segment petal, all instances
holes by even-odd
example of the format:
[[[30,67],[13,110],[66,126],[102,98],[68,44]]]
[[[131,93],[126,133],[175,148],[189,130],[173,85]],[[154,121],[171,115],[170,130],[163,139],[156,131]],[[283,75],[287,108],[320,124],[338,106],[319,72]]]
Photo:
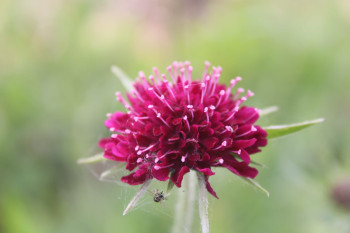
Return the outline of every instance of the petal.
[[[239,155],[242,160],[247,164],[249,164],[251,159],[250,160],[250,156],[249,154],[246,150],[242,149],[240,154]]]
[[[153,166],[152,171],[152,173],[153,177],[157,179],[157,180],[164,181],[168,180],[169,179],[169,175],[168,177],[170,170],[169,172],[169,168],[164,168],[160,167],[159,169],[155,169]]]
[[[123,157],[117,156],[108,151],[105,151],[104,156],[104,158],[111,160],[122,162],[126,162],[127,161],[127,157]]]
[[[215,145],[219,140],[218,139],[214,137],[209,137],[211,138],[206,138],[200,141],[206,149],[210,149],[214,147]]]
[[[181,167],[181,169],[177,170],[171,177],[172,182],[178,187],[181,187],[182,179],[183,181],[183,176],[191,170],[186,166],[182,166],[184,167]]]
[[[254,123],[258,120],[259,116],[258,112],[255,108],[243,106],[243,107],[239,109],[234,118],[234,123],[237,124],[252,124]]]
[[[209,168],[198,168],[198,167],[195,169],[201,172],[205,175],[208,176],[215,175],[215,173]]]
[[[144,183],[148,178],[148,177],[147,173],[144,173],[139,175],[138,176],[136,172],[134,172],[127,176],[122,177],[121,180],[122,182],[132,185],[138,185]]]
[[[216,198],[219,199],[216,193],[211,186],[208,180],[208,176],[204,176],[206,184],[207,191]]]
[[[251,146],[258,140],[255,138],[251,138],[253,139],[245,140],[237,140],[232,143],[232,147],[242,149],[242,148],[246,148]]]

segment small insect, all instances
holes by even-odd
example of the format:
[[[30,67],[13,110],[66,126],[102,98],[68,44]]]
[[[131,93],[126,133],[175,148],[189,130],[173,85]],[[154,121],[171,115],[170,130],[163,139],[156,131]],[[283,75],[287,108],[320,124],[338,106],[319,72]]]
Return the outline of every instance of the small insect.
[[[156,203],[161,202],[167,200],[167,195],[163,192],[165,191],[160,191],[157,189],[155,189],[153,195],[154,193],[153,198],[154,202],[158,202]]]

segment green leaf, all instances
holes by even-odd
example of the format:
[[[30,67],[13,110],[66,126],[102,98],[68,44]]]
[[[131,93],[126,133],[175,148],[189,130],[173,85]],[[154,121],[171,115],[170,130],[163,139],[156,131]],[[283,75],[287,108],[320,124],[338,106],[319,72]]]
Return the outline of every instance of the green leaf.
[[[116,66],[112,66],[111,69],[112,73],[119,79],[124,87],[127,91],[131,91],[133,88],[132,84],[132,80],[118,67]]]
[[[101,162],[105,160],[106,160],[103,156],[104,153],[100,153],[98,154],[97,154],[93,156],[85,158],[78,159],[77,162],[79,164],[88,164]]]
[[[318,119],[312,120],[311,121],[307,121],[300,123],[293,124],[287,125],[269,126],[264,128],[268,134],[267,138],[270,139],[283,136],[286,135],[296,132],[313,125],[323,122],[325,120],[322,118]]]
[[[167,189],[167,193],[169,193],[172,189],[174,187],[174,183],[170,180],[169,179]]]
[[[265,168],[266,166],[263,164],[253,160],[251,160],[251,164],[257,166]]]
[[[259,115],[262,116],[268,115],[274,112],[278,111],[278,107],[276,106],[270,106],[272,107],[268,107],[260,110]]]
[[[253,187],[267,195],[268,198],[270,195],[268,191],[264,188],[257,182],[250,178],[249,178],[238,176],[240,179],[249,185]]]

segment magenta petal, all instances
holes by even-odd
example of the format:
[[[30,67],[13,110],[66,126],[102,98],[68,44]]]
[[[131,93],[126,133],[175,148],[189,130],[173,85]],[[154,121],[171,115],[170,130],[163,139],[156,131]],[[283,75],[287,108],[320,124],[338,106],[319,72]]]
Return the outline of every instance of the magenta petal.
[[[157,180],[164,181],[168,180],[169,179],[169,175],[168,177],[170,170],[169,172],[169,168],[164,168],[160,167],[159,169],[155,169],[153,166],[152,171],[152,173],[153,177],[157,179]]]
[[[208,176],[204,176],[206,184],[206,188],[208,192],[214,196],[215,198],[219,199],[216,193],[211,186],[208,180]]]
[[[251,138],[253,139],[245,140],[237,140],[232,143],[232,147],[241,149],[242,148],[246,148],[251,146],[258,140],[255,138]]]
[[[198,168],[198,167],[195,169],[203,173],[204,175],[209,176],[216,174],[209,168]]]
[[[188,173],[190,170],[187,166],[183,166],[182,168],[181,166],[181,169],[176,171],[171,177],[172,182],[178,187],[181,187],[181,185],[183,178],[184,174]]]
[[[214,137],[211,137],[209,138],[204,139],[200,142],[202,142],[203,146],[207,148],[208,149],[212,149],[219,140],[218,139]]]
[[[240,154],[239,155],[242,160],[246,163],[249,164],[251,160],[250,157],[249,153],[247,153],[247,151],[243,149],[242,149]]]
[[[252,124],[256,122],[259,117],[258,111],[255,108],[243,106],[240,110],[236,113],[234,122],[240,124]]]

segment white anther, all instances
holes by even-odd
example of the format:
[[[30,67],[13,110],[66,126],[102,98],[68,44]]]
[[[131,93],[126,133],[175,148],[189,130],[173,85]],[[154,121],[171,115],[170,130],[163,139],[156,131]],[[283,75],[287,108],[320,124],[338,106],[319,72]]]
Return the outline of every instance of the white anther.
[[[115,131],[115,129],[116,128],[112,127],[109,129],[111,132]]]
[[[142,153],[142,151],[138,151],[137,154],[137,155],[141,155]]]
[[[208,107],[205,107],[204,110],[205,113],[208,112]]]
[[[187,115],[186,115],[182,118],[185,120],[187,120]]]
[[[251,131],[255,132],[256,130],[257,132],[257,128],[253,126],[251,127]]]
[[[107,113],[106,116],[107,117],[111,117],[113,115],[111,113]]]
[[[117,134],[112,134],[111,137],[113,138],[117,138]]]
[[[160,118],[161,116],[161,114],[159,113],[157,113],[157,117]]]
[[[222,164],[224,163],[224,161],[221,157],[221,159],[219,159],[219,163]]]
[[[160,168],[160,166],[156,165],[154,167],[155,170],[159,170]]]
[[[161,94],[160,99],[164,100],[165,98],[163,94],[162,96]]]
[[[215,110],[215,106],[212,105],[208,107],[212,110]]]
[[[221,96],[225,94],[225,91],[223,90],[222,89],[219,93]]]
[[[144,160],[142,158],[138,158],[136,162],[139,163],[140,163]]]
[[[128,129],[126,129],[125,132],[126,134],[130,134],[132,132]]]
[[[187,105],[188,110],[189,109],[192,109],[193,107],[193,105]]]
[[[233,128],[230,126],[225,126],[226,130],[231,132],[232,133],[233,132]]]
[[[186,157],[184,156],[181,157],[181,162],[185,162]]]
[[[148,105],[149,110],[150,109],[154,107],[153,105]]]
[[[223,146],[227,146],[227,141],[223,141],[221,145]]]
[[[138,151],[139,150],[139,146],[137,146],[139,145],[135,146],[135,151]]]

